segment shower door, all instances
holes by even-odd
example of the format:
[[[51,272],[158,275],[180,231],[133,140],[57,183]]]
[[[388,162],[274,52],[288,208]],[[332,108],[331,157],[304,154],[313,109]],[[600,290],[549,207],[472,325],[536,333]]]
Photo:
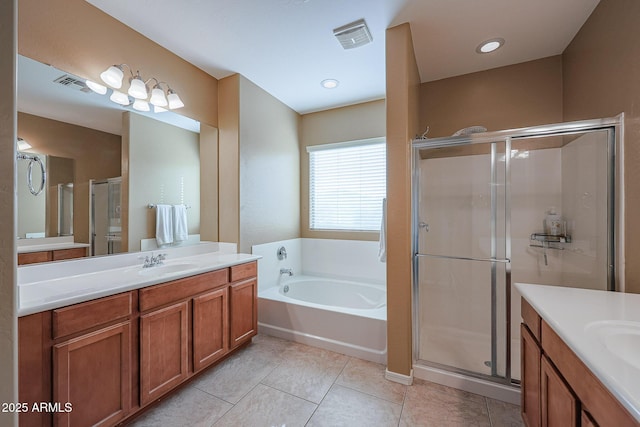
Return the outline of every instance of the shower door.
[[[111,178],[104,181],[91,181],[91,245],[92,255],[101,255],[112,254],[121,252],[121,219],[120,215],[121,197],[121,178]]]
[[[614,118],[493,132],[470,136],[414,141],[413,176],[414,358],[417,364],[510,384],[517,384],[520,378],[519,348],[520,296],[511,283],[525,283],[606,290],[616,290],[616,242],[615,201],[621,175],[616,166],[616,158],[621,158],[622,149],[618,129],[622,119]],[[556,222],[555,229],[549,229],[551,218]]]
[[[474,145],[434,146],[420,150],[415,161],[414,173],[420,190],[413,196],[418,209],[414,211],[416,258],[414,273],[420,277],[419,309],[417,358],[445,369],[510,381],[510,347],[506,332],[509,328],[510,250],[507,236],[509,232],[508,179],[510,164],[510,142],[508,138]]]

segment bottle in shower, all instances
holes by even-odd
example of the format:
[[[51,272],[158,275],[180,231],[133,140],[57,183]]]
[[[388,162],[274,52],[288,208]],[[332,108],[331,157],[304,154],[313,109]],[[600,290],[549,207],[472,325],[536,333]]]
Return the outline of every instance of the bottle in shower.
[[[545,233],[552,236],[561,236],[563,231],[561,215],[557,212],[555,207],[550,207],[545,218]]]

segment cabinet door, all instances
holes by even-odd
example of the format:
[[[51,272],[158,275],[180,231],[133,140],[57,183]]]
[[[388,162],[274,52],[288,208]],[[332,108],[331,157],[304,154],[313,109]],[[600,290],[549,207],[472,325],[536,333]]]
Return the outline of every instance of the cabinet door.
[[[230,332],[231,348],[234,348],[247,341],[257,334],[257,279],[252,279],[236,283],[230,285]]]
[[[583,427],[598,427],[597,423],[595,422],[588,412],[583,409],[581,412],[581,422],[580,426]]]
[[[541,362],[541,418],[543,427],[563,427],[578,426],[578,407],[577,400],[570,389],[566,384],[547,357],[543,355]]]
[[[540,407],[541,403],[540,398],[541,360],[541,351],[535,339],[525,324],[521,324],[521,409],[523,419],[528,427],[540,427]]]
[[[61,426],[103,426],[112,425],[127,415],[131,406],[131,353],[130,349],[131,341],[130,321],[127,321],[74,339],[57,345],[53,347],[53,403],[59,406],[54,413],[54,425]]]
[[[229,346],[228,303],[228,291],[226,286],[224,288],[206,293],[193,299],[193,359],[194,371],[198,371],[212,363],[227,353]]]
[[[159,397],[186,379],[188,374],[188,341],[189,337],[188,320],[188,302],[184,301],[162,309],[156,310],[140,317],[140,401],[142,406]]]

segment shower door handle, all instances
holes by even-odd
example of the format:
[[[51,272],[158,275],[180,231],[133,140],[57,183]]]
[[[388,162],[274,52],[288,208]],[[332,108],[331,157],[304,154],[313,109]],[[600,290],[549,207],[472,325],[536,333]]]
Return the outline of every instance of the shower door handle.
[[[427,232],[429,232],[429,224],[424,222],[419,222],[418,227],[425,230]]]
[[[459,260],[474,261],[484,262],[505,263],[511,263],[511,260],[507,258],[484,258],[464,257],[452,256],[432,254],[416,253],[414,257],[425,257],[443,259]]]

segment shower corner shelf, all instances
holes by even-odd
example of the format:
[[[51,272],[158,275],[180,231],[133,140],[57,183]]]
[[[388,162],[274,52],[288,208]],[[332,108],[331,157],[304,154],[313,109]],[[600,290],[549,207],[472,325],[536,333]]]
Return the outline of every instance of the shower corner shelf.
[[[534,233],[530,235],[530,246],[535,247],[540,247],[556,249],[565,249],[556,245],[566,243],[571,243],[571,235],[554,235],[543,233]]]

